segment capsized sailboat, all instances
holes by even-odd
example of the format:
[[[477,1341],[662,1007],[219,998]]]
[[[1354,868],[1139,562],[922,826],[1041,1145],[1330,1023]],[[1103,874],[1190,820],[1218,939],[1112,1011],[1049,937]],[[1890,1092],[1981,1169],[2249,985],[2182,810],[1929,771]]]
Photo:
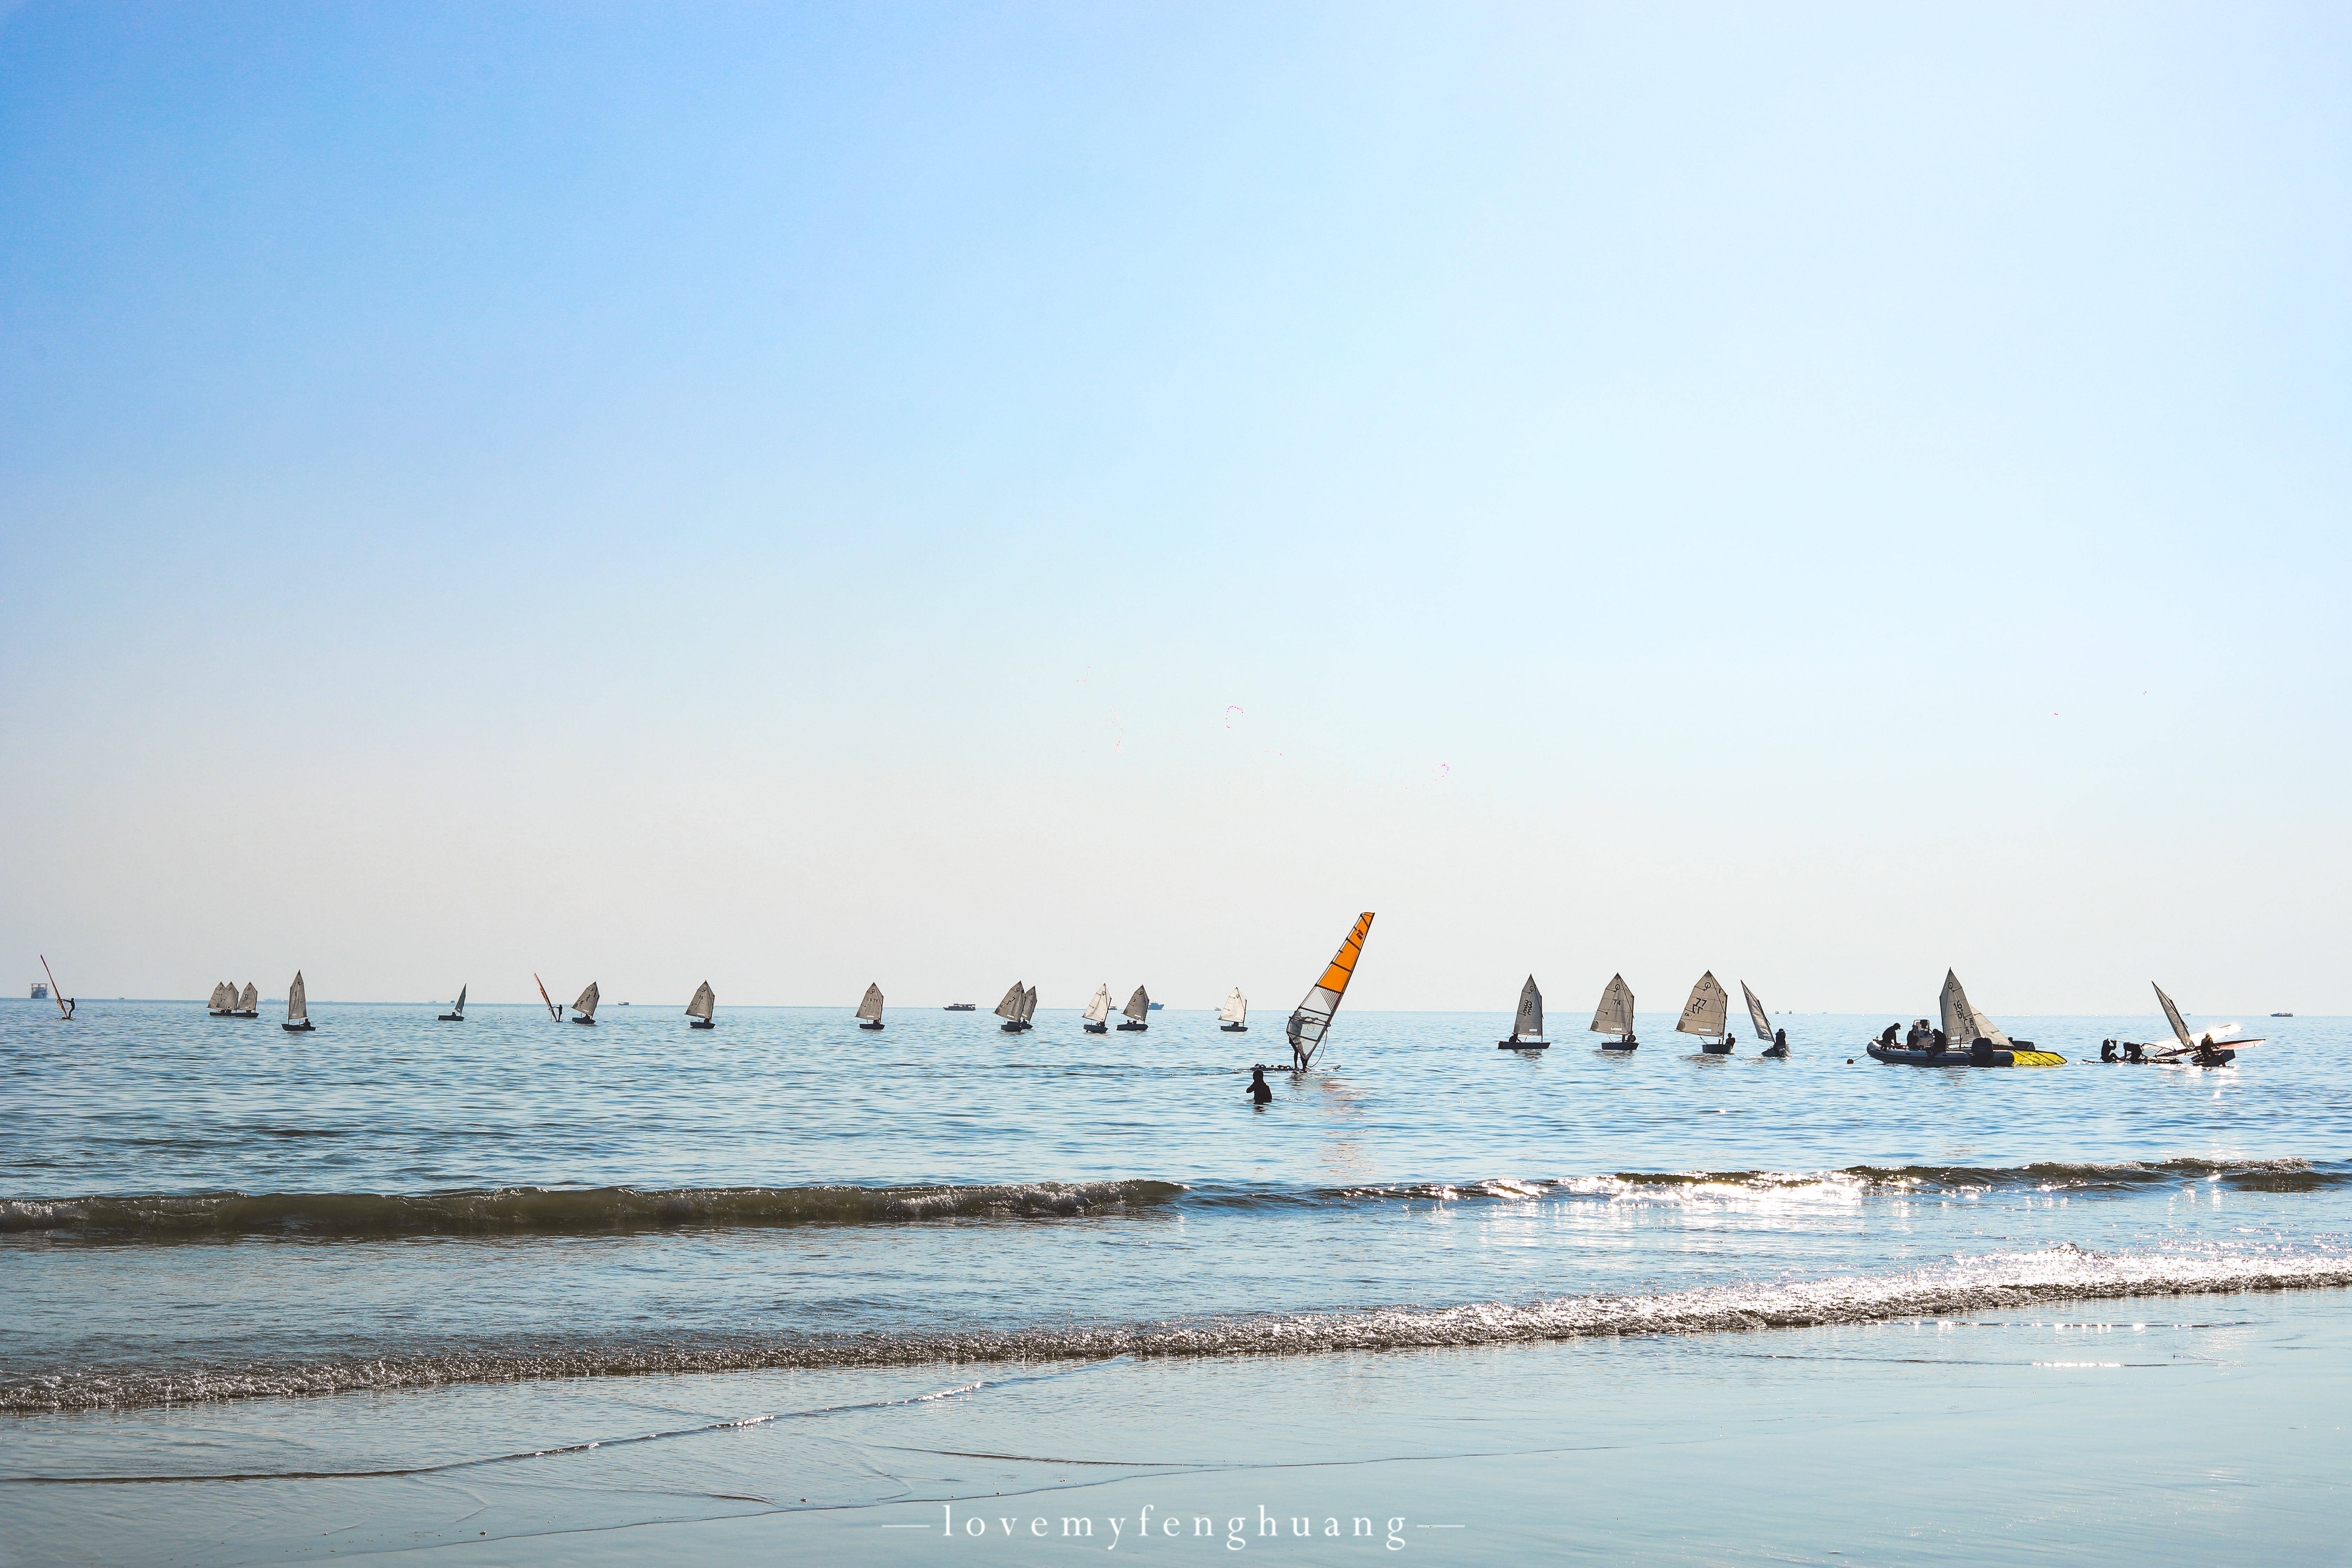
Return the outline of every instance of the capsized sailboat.
[[[207,1002],[208,1016],[215,1018],[234,1017],[238,993],[228,982],[218,982],[213,989]]]
[[[698,984],[685,1010],[691,1028],[709,1029],[715,1027],[715,994],[707,979]]]
[[[1727,995],[1709,970],[1696,983],[1676,1026],[1676,1031],[1701,1037],[1701,1049],[1707,1054],[1728,1055],[1732,1046],[1727,1026]]]
[[[1108,1017],[1111,1009],[1112,1000],[1108,984],[1104,982],[1091,997],[1082,1011],[1082,1026],[1085,1032],[1101,1034],[1108,1032]]]
[[[1518,1000],[1510,1037],[1497,1043],[1497,1048],[1524,1052],[1548,1050],[1549,1043],[1542,1037],[1544,1033],[1542,996],[1534,977],[1529,975],[1524,984]]]
[[[884,1028],[883,1017],[885,999],[877,983],[869,983],[855,1016],[860,1020],[859,1028],[877,1032]]]
[[[576,1025],[593,1026],[596,1022],[594,1016],[600,994],[597,983],[591,982],[572,1005],[574,1015],[569,1021]]]
[[[1916,1048],[1873,1040],[1866,1047],[1866,1054],[1882,1062],[1937,1067],[2052,1067],[2064,1065],[2066,1058],[2057,1053],[2037,1050],[2032,1041],[2013,1041],[1987,1016],[1972,1004],[1954,972],[1949,969],[1938,1001],[1946,1046],[1940,1051],[1932,1045]]]
[[[307,991],[303,975],[299,970],[289,988],[287,1019],[280,1026],[286,1032],[311,1032],[314,1027],[307,1016]]]
[[[460,994],[456,1000],[450,1012],[438,1016],[438,1021],[465,1021],[464,1013],[468,986],[461,984]]]
[[[1788,1054],[1787,1043],[1777,1034],[1766,1010],[1752,990],[1742,981],[1743,994],[1754,1029],[1766,1048],[1759,1054],[1766,1057],[1785,1058]]]
[[[1247,1032],[1246,1019],[1248,1004],[1240,988],[1236,985],[1224,1000],[1218,1014],[1221,1032]]]
[[[1001,1026],[1001,1032],[1018,1033],[1029,1027],[1024,1017],[1024,991],[1023,983],[1014,982],[994,1010],[995,1015],[1007,1021]]]
[[[257,985],[248,981],[236,1001],[234,1016],[245,1018],[257,1018],[259,1001]]]
[[[2199,1033],[2190,1031],[2172,999],[2151,983],[2174,1037],[2173,1044],[2158,1046],[2147,1051],[2147,1060],[2189,1062],[2200,1066],[2224,1066],[2233,1060],[2235,1051],[2264,1042],[2263,1037],[2235,1038],[2241,1026],[2232,1023]]]
[[[1285,1023],[1286,1037],[1294,1054],[1290,1070],[1300,1073],[1311,1068],[1350,982],[1375,912],[1362,912],[1318,981]]]
[[[1116,1026],[1123,1032],[1143,1031],[1149,1028],[1148,1015],[1151,1005],[1146,988],[1139,984],[1122,1010],[1126,1020]]]
[[[1631,1051],[1639,1047],[1634,1029],[1634,996],[1620,973],[1613,976],[1604,990],[1588,1031],[1617,1037],[1604,1040],[1599,1048],[1607,1051]]]

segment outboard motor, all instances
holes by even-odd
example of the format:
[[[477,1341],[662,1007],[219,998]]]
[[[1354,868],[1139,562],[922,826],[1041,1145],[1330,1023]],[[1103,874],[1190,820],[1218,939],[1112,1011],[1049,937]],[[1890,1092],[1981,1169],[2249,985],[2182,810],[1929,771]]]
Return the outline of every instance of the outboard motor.
[[[1989,1067],[1993,1065],[1994,1048],[1989,1038],[1979,1036],[1972,1041],[1969,1048],[1972,1065],[1979,1067]]]

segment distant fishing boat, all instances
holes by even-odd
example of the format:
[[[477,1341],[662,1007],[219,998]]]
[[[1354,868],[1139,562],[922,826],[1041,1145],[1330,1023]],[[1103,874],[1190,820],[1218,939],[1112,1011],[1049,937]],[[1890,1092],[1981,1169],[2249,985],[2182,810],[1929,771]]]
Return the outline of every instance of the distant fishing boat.
[[[1285,1032],[1294,1058],[1290,1070],[1300,1073],[1310,1068],[1324,1042],[1331,1022],[1349,984],[1375,913],[1363,911],[1317,982],[1286,1022]]]
[[[303,974],[299,971],[289,987],[287,1020],[281,1024],[281,1028],[288,1032],[311,1032],[314,1026],[307,1016],[307,992]]]
[[[215,1018],[226,1018],[235,1016],[238,993],[228,982],[218,982],[213,989],[207,1001],[208,1016]]]
[[[1086,1033],[1106,1034],[1108,1029],[1107,1021],[1113,1002],[1107,983],[1103,983],[1082,1010],[1082,1026]]]
[[[1149,1010],[1154,1011],[1162,1010],[1164,1005],[1155,1001],[1149,1004]]]
[[[1602,1041],[1600,1049],[1610,1051],[1631,1051],[1639,1047],[1634,1029],[1635,997],[1619,973],[1606,986],[1588,1031],[1617,1037]]]
[[[1001,1032],[1018,1033],[1030,1027],[1024,1015],[1025,993],[1022,983],[1015,982],[994,1010],[994,1014],[1006,1021],[1001,1027]]]
[[[2058,1053],[2037,1050],[2032,1040],[2013,1041],[1970,1001],[1954,972],[1949,970],[1939,998],[1940,1019],[1946,1044],[1940,1051],[1932,1045],[1916,1047],[1873,1040],[1866,1047],[1866,1054],[1881,1062],[1937,1067],[2052,1067],[2064,1065],[2066,1058]]]
[[[1766,1010],[1752,990],[1742,981],[1743,994],[1754,1029],[1766,1048],[1760,1055],[1769,1057],[1784,1057],[1788,1054],[1786,1045],[1776,1033]]]
[[[65,997],[54,979],[54,975],[47,963],[45,955],[40,956],[48,983],[46,988],[37,988],[36,996],[45,996],[52,1000],[59,1006],[62,1017],[68,1020],[72,1018],[77,1003],[74,999]]]
[[[885,998],[877,983],[870,983],[855,1015],[860,1020],[859,1028],[876,1032],[884,1028],[883,1017]]]
[[[1709,970],[1696,983],[1675,1027],[1677,1031],[1701,1037],[1701,1049],[1707,1054],[1725,1055],[1731,1051],[1731,1040],[1727,1026],[1727,995]]]
[[[709,1029],[715,1026],[715,994],[707,979],[700,983],[687,1005],[685,1012],[690,1022],[690,1028]]]
[[[438,1016],[438,1021],[465,1021],[464,1011],[468,987],[462,984],[460,993],[455,1002],[451,1012]]]
[[[597,983],[591,982],[572,1005],[574,1015],[569,1021],[574,1025],[593,1026],[596,1022],[593,1015],[599,1001],[599,988]]]
[[[1122,1010],[1127,1021],[1118,1024],[1117,1028],[1123,1032],[1143,1031],[1149,1029],[1148,1014],[1151,1005],[1145,987],[1139,985]]]
[[[1218,1016],[1222,1032],[1247,1032],[1246,1019],[1248,1004],[1240,988],[1235,986],[1221,1005]]]
[[[2296,1016],[2291,1012],[2274,1012],[2268,1016],[2274,1017],[2290,1018]]]
[[[1540,1051],[1549,1049],[1549,1042],[1544,1039],[1543,1004],[1541,994],[1533,976],[1529,975],[1522,988],[1515,1015],[1511,1035],[1507,1040],[1497,1042],[1497,1048],[1517,1051]]]
[[[977,1010],[976,1003],[967,1002],[946,1005],[943,1010],[948,1011],[954,1011],[973,1012]]]

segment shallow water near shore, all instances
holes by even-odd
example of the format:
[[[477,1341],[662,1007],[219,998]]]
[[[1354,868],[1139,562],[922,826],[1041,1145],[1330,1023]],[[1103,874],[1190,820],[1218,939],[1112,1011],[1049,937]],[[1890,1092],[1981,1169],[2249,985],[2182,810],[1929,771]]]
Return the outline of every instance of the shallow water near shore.
[[[1880,1067],[1858,1048],[1886,1019],[1790,1018],[1790,1060],[1700,1058],[1652,1016],[1631,1058],[1569,1037],[1534,1059],[1495,1051],[1501,1016],[1343,1014],[1330,1070],[1277,1085],[1263,1112],[1241,1100],[1250,1059],[1279,1050],[1279,1025],[1224,1037],[1207,1013],[1163,1012],[1145,1036],[1084,1037],[1071,1014],[1009,1037],[985,1015],[897,1013],[878,1037],[830,1011],[736,1009],[707,1034],[648,1008],[582,1030],[512,1007],[440,1026],[427,1008],[318,1005],[309,1037],[173,1004],[89,1005],[70,1026],[16,1005],[0,1011],[13,1138],[0,1154],[0,1483],[26,1562],[72,1561],[102,1529],[113,1561],[262,1562],[422,1545],[495,1562],[719,1550],[922,1556],[913,1502],[1072,1491],[1108,1530],[1113,1501],[1215,1515],[1250,1492],[1353,1526],[1412,1507],[1404,1545],[1316,1536],[1279,1547],[1303,1562],[1400,1551],[1486,1563],[1542,1551],[1708,1562],[1805,1550],[1928,1563],[2011,1542],[2057,1465],[2095,1467],[2051,1518],[2132,1535],[2147,1562],[2206,1562],[2218,1537],[2151,1529],[2126,1500],[2148,1490],[2210,1522],[2280,1508],[2340,1554],[2347,1514],[2291,1480],[2342,1446],[2309,1381],[2341,1381],[2352,1246],[2352,1095],[2328,1068],[2352,1036],[2341,1019],[2242,1020],[2271,1040],[2222,1070],[2096,1065],[2100,1037],[2150,1037],[2149,1019],[2003,1019],[2075,1065],[2009,1072]],[[1890,1422],[1993,1497],[1908,1481],[1853,1490],[1820,1466]],[[1698,1508],[1652,1473],[1695,1445],[1717,1500]],[[990,1529],[957,1549],[1003,1557],[1083,1549]],[[1769,1508],[1722,1475],[1787,1473]],[[2028,1491],[1992,1478],[2041,1466]]]

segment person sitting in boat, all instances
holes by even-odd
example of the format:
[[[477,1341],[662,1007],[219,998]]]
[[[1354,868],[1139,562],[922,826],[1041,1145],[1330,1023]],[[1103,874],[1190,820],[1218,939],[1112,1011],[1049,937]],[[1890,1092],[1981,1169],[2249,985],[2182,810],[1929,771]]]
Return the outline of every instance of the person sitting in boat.
[[[2145,1047],[2141,1042],[2122,1042],[2123,1061],[2128,1064],[2143,1063]]]
[[[1762,1051],[1759,1055],[1769,1058],[1786,1058],[1789,1053],[1786,1038],[1785,1028],[1775,1029],[1772,1044]]]
[[[1899,1024],[1890,1024],[1883,1032],[1875,1043],[1883,1048],[1891,1048],[1895,1047],[1896,1035],[1901,1026]]]
[[[2101,1061],[2106,1063],[2116,1062],[2120,1059],[2116,1041],[2113,1039],[2106,1039],[2102,1041],[2100,1058]]]
[[[1949,1047],[1948,1038],[1943,1030],[1938,1028],[1927,1030],[1925,1040],[1925,1047],[1928,1059],[1935,1060],[1947,1052]]]
[[[1263,1106],[1272,1100],[1273,1092],[1265,1077],[1265,1070],[1262,1064],[1253,1067],[1253,1077],[1248,1090],[1249,1097],[1255,1105]]]
[[[2217,1047],[2213,1036],[2209,1032],[2197,1046],[2194,1055],[2195,1062],[2201,1067],[2219,1067],[2235,1060],[2235,1052]]]
[[[1970,1046],[1971,1062],[1978,1066],[1991,1066],[1995,1048],[1988,1037],[1979,1035],[1972,1040]]]

